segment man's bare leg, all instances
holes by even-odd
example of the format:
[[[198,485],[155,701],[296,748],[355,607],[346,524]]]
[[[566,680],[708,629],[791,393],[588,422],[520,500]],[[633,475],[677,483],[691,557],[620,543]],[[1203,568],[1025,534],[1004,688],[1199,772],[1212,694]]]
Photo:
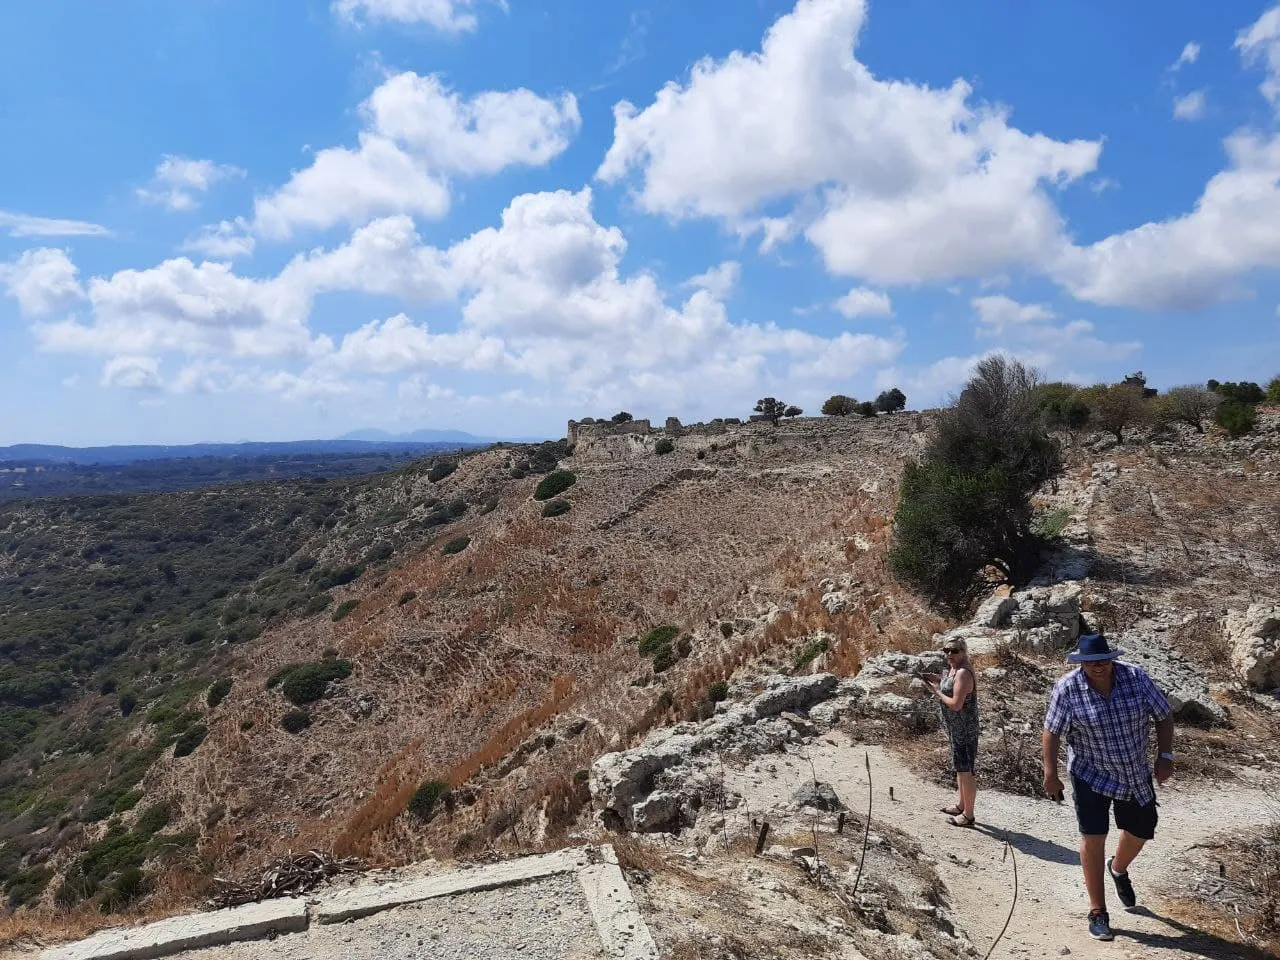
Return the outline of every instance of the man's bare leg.
[[[1111,868],[1114,874],[1122,874],[1127,873],[1129,866],[1142,850],[1146,841],[1138,838],[1126,831],[1121,831],[1120,838],[1115,855],[1112,860]]]
[[[1104,879],[1106,835],[1082,835],[1080,845],[1080,858],[1091,909],[1106,910],[1106,905]]]

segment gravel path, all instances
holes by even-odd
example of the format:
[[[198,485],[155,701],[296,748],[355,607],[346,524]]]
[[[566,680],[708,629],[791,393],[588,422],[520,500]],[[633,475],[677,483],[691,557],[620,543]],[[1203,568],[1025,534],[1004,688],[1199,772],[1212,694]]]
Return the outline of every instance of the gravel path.
[[[564,875],[491,891],[463,894],[388,910],[360,920],[329,926],[314,925],[309,931],[266,942],[253,942],[181,954],[179,960],[421,960],[476,960],[594,960],[605,956],[577,877]]]

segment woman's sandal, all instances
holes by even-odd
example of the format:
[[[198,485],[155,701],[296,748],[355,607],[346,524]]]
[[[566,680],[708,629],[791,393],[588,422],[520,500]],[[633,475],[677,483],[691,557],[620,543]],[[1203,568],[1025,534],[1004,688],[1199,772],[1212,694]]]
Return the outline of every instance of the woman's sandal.
[[[949,807],[940,808],[940,812],[953,817],[962,815],[964,811],[960,805],[956,804]]]
[[[973,828],[976,822],[975,818],[964,816],[962,813],[948,818],[947,822],[954,826],[968,828]]]

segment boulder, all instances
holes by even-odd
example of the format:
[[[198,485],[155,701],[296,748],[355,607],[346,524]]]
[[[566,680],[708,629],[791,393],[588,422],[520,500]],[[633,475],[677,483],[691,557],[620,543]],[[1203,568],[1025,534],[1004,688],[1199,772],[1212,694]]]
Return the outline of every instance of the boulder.
[[[1070,581],[1049,586],[1032,587],[1012,594],[1018,606],[1010,615],[1010,625],[1022,632],[1029,645],[1036,649],[1052,649],[1073,643],[1079,635],[1081,585],[1077,582]]]
[[[828,672],[800,677],[777,676],[770,679],[766,690],[757,696],[750,704],[751,713],[757,718],[774,716],[784,711],[794,711],[804,710],[830,696],[837,686],[838,678]]]
[[[1018,600],[1011,596],[997,596],[990,597],[980,605],[970,624],[974,626],[985,628],[999,628],[1006,625],[1010,616],[1018,607]]]
[[[631,807],[629,828],[638,832],[677,831],[683,824],[682,806],[685,800],[679,793],[664,791],[656,791],[643,800]]]
[[[1175,719],[1183,722],[1224,724],[1229,722],[1229,713],[1225,707],[1213,699],[1206,679],[1200,670],[1171,648],[1162,635],[1136,629],[1121,634],[1115,638],[1115,645],[1124,651],[1123,660],[1143,668],[1166,696]]]
[[[1250,605],[1245,611],[1232,611],[1227,614],[1223,625],[1224,637],[1230,645],[1232,666],[1245,683],[1256,690],[1269,691],[1280,687],[1280,604],[1259,604]]]
[[[826,812],[834,812],[847,808],[830,783],[819,781],[809,781],[800,787],[792,796],[792,804],[798,808],[809,807]]]

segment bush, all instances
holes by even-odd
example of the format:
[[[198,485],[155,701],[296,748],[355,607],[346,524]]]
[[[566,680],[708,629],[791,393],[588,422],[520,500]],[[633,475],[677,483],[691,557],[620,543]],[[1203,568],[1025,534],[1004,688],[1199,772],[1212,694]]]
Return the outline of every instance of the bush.
[[[1150,411],[1142,388],[1130,383],[1098,385],[1080,391],[1080,397],[1089,407],[1089,423],[1099,429],[1114,434],[1118,443],[1123,441],[1123,431],[1128,427],[1137,425],[1146,420]]]
[[[1248,405],[1255,405],[1266,401],[1266,395],[1260,386],[1255,382],[1233,382],[1219,383],[1215,381],[1209,381],[1209,389],[1221,396],[1224,401]]]
[[[857,402],[854,398],[844,395],[833,395],[826,400],[821,409],[821,413],[826,416],[843,417],[851,415],[856,412]]]
[[[734,625],[728,621],[722,621],[719,626],[720,632],[725,639],[729,639],[734,633]]]
[[[189,755],[195,751],[207,736],[207,727],[203,724],[197,724],[190,727],[177,738],[174,747],[174,758],[180,758]]]
[[[322,612],[332,604],[333,598],[330,594],[324,593],[312,597],[303,609],[303,616],[310,616]]]
[[[453,474],[457,469],[457,464],[451,461],[437,461],[430,469],[427,476],[430,482],[435,483]]]
[[[898,412],[905,409],[907,398],[901,390],[895,387],[881,393],[874,402],[875,407],[878,412],[889,413]]]
[[[1040,541],[1032,530],[1031,496],[1042,483],[1062,472],[1059,445],[1046,435],[1034,401],[1035,374],[1019,363],[997,356],[983,360],[955,404],[939,417],[937,431],[921,463],[909,463],[905,469],[894,519],[894,541],[888,560],[898,580],[958,614],[993,584],[984,577],[988,568],[999,572],[996,581],[1021,586],[1029,579],[1039,559]]]
[[[1064,430],[1072,432],[1083,429],[1089,422],[1090,410],[1077,385],[1061,382],[1051,382],[1036,385],[1033,391],[1033,402],[1046,430]]]
[[[344,601],[335,608],[331,616],[332,622],[338,622],[342,620],[357,608],[360,604],[360,600],[353,598]]]
[[[326,694],[329,682],[339,682],[350,676],[352,667],[349,661],[333,658],[327,658],[319,662],[291,666],[272,677],[278,682],[285,697],[297,707],[317,701]],[[275,686],[269,679],[268,686]]]
[[[150,806],[141,813],[135,823],[133,831],[137,836],[149,837],[166,827],[172,821],[173,811],[171,804],[166,801],[161,801]]]
[[[371,565],[379,563],[390,558],[393,554],[393,547],[389,542],[381,541],[372,546],[366,553],[363,559],[364,564]]]
[[[755,414],[751,419],[766,421],[776,426],[780,419],[800,416],[804,412],[801,408],[776,399],[771,397],[766,397],[757,401],[754,410]]]
[[[856,412],[861,416],[865,418],[870,418],[875,416],[877,411],[873,402],[869,401],[864,401],[856,405]]]
[[[37,867],[14,874],[3,885],[9,907],[15,909],[39,898],[46,887],[53,874],[49,868]]]
[[[829,649],[829,640],[823,637],[812,641],[799,651],[793,661],[792,671],[798,671],[809,664],[818,656]]]
[[[652,656],[655,652],[663,647],[670,646],[678,635],[680,629],[673,625],[664,625],[651,629],[640,637],[637,650],[641,656]]]
[[[1280,405],[1280,376],[1275,376],[1268,384],[1266,392],[1266,402],[1269,404]]]
[[[123,813],[133,809],[144,796],[143,792],[139,790],[132,790],[120,795],[116,800],[113,806],[113,812],[118,813]]]
[[[575,484],[577,479],[576,475],[572,471],[555,470],[544,477],[538,484],[534,492],[534,499],[538,501],[546,501],[556,496]]]
[[[225,698],[232,688],[233,680],[228,677],[222,677],[217,680],[210,686],[206,695],[206,703],[210,709],[216,708]]]
[[[300,733],[311,725],[312,721],[311,716],[305,710],[291,710],[283,715],[281,719],[281,726],[288,732],[295,735]]]
[[[660,455],[665,455],[674,451],[675,445],[672,439],[664,437],[658,440],[655,445],[655,454]]]
[[[138,702],[137,696],[131,691],[126,691],[119,694],[118,698],[118,702],[121,715],[125,717],[130,716],[136,707]]]
[[[407,590],[401,594],[397,601],[398,605],[402,606],[414,600],[417,596],[417,592],[414,590]]]
[[[454,555],[462,552],[467,549],[471,542],[471,538],[463,536],[451,540],[443,546],[442,553],[446,555]]]
[[[1204,422],[1213,415],[1222,401],[1221,396],[1203,387],[1189,385],[1173,387],[1154,401],[1154,407],[1157,418],[1164,423],[1184,423],[1195,428],[1198,433],[1204,433]]]
[[[1227,432],[1233,439],[1249,434],[1256,427],[1257,417],[1256,407],[1248,404],[1228,401],[1221,404],[1215,413],[1215,422]]]
[[[569,512],[571,508],[570,502],[561,499],[555,499],[545,504],[541,512],[542,517],[547,518],[557,517],[565,514]]]
[[[706,699],[711,703],[718,703],[728,698],[729,686],[726,681],[717,681],[711,685],[707,692]]]
[[[415,791],[408,802],[407,808],[410,813],[424,821],[429,821],[433,815],[437,804],[449,794],[450,788],[448,784],[439,780],[433,780],[424,783]]]
[[[630,422],[633,420],[633,416],[629,412],[621,411],[613,416],[610,421],[612,424],[620,424]]]

